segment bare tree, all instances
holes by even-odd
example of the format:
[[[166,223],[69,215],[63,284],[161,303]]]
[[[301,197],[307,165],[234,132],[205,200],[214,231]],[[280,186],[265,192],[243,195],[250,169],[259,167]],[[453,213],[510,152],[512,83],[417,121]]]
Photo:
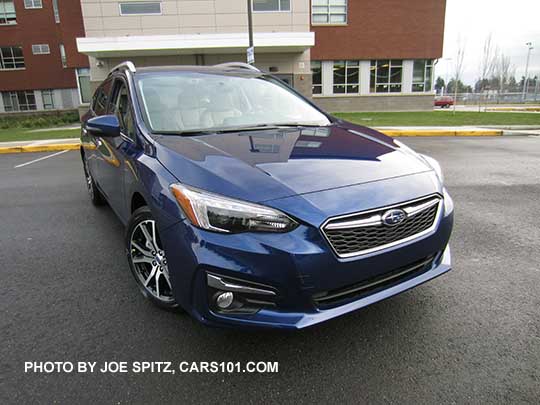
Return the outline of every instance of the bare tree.
[[[499,93],[503,93],[507,84],[508,84],[510,77],[514,74],[515,70],[511,62],[511,58],[502,53],[498,57],[497,62],[495,66],[494,77],[496,78],[499,85]]]
[[[466,44],[464,40],[460,36],[458,39],[458,46],[456,56],[454,60],[454,97],[453,114],[455,114],[457,99],[458,87],[463,71],[463,66],[465,54]]]
[[[477,100],[478,102],[478,111],[481,112],[481,102],[483,93],[485,89],[486,84],[488,84],[490,79],[494,72],[497,61],[498,48],[493,46],[492,41],[492,32],[486,38],[484,44],[482,56],[479,67],[479,78],[478,85],[476,89],[479,92]]]
[[[483,90],[484,83],[493,75],[497,61],[497,55],[498,51],[497,47],[493,47],[492,40],[492,33],[490,33],[486,39],[484,43],[483,52],[481,61],[480,66],[480,82],[481,90]]]

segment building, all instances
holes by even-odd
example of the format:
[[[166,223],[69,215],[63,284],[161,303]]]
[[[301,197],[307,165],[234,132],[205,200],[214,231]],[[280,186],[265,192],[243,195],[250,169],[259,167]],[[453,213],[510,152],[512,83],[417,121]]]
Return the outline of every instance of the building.
[[[433,108],[434,95],[433,84],[433,68],[436,60],[442,56],[446,0],[312,0],[312,11],[311,22],[316,41],[311,51],[311,62],[313,73],[313,96],[315,101],[328,111],[347,111],[428,110]]]
[[[231,61],[245,61],[248,44],[247,0],[81,0],[82,16],[78,1],[40,0],[0,0],[0,42],[4,66],[0,72],[0,88],[6,105],[5,110],[13,110],[9,100],[16,99],[20,109],[64,108],[88,101],[88,95],[105,78],[112,67],[126,59],[132,60],[136,66],[189,64],[208,65]],[[256,66],[280,77],[329,111],[420,110],[433,108],[433,67],[442,52],[446,0],[252,0]],[[88,56],[90,69],[85,71],[87,59],[76,51]],[[54,106],[49,101],[51,88],[54,94]]]
[[[45,0],[0,0],[0,112],[11,112],[41,110],[73,109],[90,99],[88,57],[77,52],[76,38],[84,35],[84,28],[79,1]]]
[[[94,87],[105,78],[112,67],[123,60],[130,59],[136,66],[189,64],[208,65],[231,61],[245,61],[248,44],[247,0],[216,0],[138,1],[82,0],[82,6],[86,37],[78,39],[79,51],[90,56],[91,78]],[[310,0],[253,0],[254,41],[256,49],[256,66],[274,73],[290,83],[307,95],[311,95],[310,48],[315,44],[315,36],[310,30]]]

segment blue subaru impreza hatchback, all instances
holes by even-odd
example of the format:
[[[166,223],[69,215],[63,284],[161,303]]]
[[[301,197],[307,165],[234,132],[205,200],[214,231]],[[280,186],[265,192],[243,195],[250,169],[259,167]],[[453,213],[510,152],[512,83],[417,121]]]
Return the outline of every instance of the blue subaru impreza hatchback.
[[[90,110],[83,118],[81,154],[90,198],[95,205],[107,202],[126,226],[125,248],[130,269],[143,295],[162,308],[183,309],[203,323],[217,326],[303,328],[353,311],[409,289],[451,270],[449,242],[453,220],[453,203],[445,188],[439,163],[376,131],[343,121],[324,112],[285,83],[246,64],[232,63],[209,67],[195,66],[148,68],[136,68],[128,61],[114,68],[95,92]]]

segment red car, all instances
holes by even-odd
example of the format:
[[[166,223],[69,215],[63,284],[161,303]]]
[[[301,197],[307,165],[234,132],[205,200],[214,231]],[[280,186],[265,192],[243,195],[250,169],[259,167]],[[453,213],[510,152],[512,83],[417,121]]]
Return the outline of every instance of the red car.
[[[444,108],[448,108],[453,105],[454,105],[454,99],[450,96],[438,96],[440,97],[435,97],[434,104],[434,106]]]

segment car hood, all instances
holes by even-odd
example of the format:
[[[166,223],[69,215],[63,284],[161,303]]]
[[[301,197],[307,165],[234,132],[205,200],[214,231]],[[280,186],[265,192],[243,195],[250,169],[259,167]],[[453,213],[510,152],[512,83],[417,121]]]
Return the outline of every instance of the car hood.
[[[285,128],[194,136],[166,135],[155,136],[157,158],[180,182],[216,193],[254,202],[259,202],[371,182],[423,172],[432,170],[424,160],[409,149],[396,143],[393,139],[371,129],[342,122],[328,127]]]

